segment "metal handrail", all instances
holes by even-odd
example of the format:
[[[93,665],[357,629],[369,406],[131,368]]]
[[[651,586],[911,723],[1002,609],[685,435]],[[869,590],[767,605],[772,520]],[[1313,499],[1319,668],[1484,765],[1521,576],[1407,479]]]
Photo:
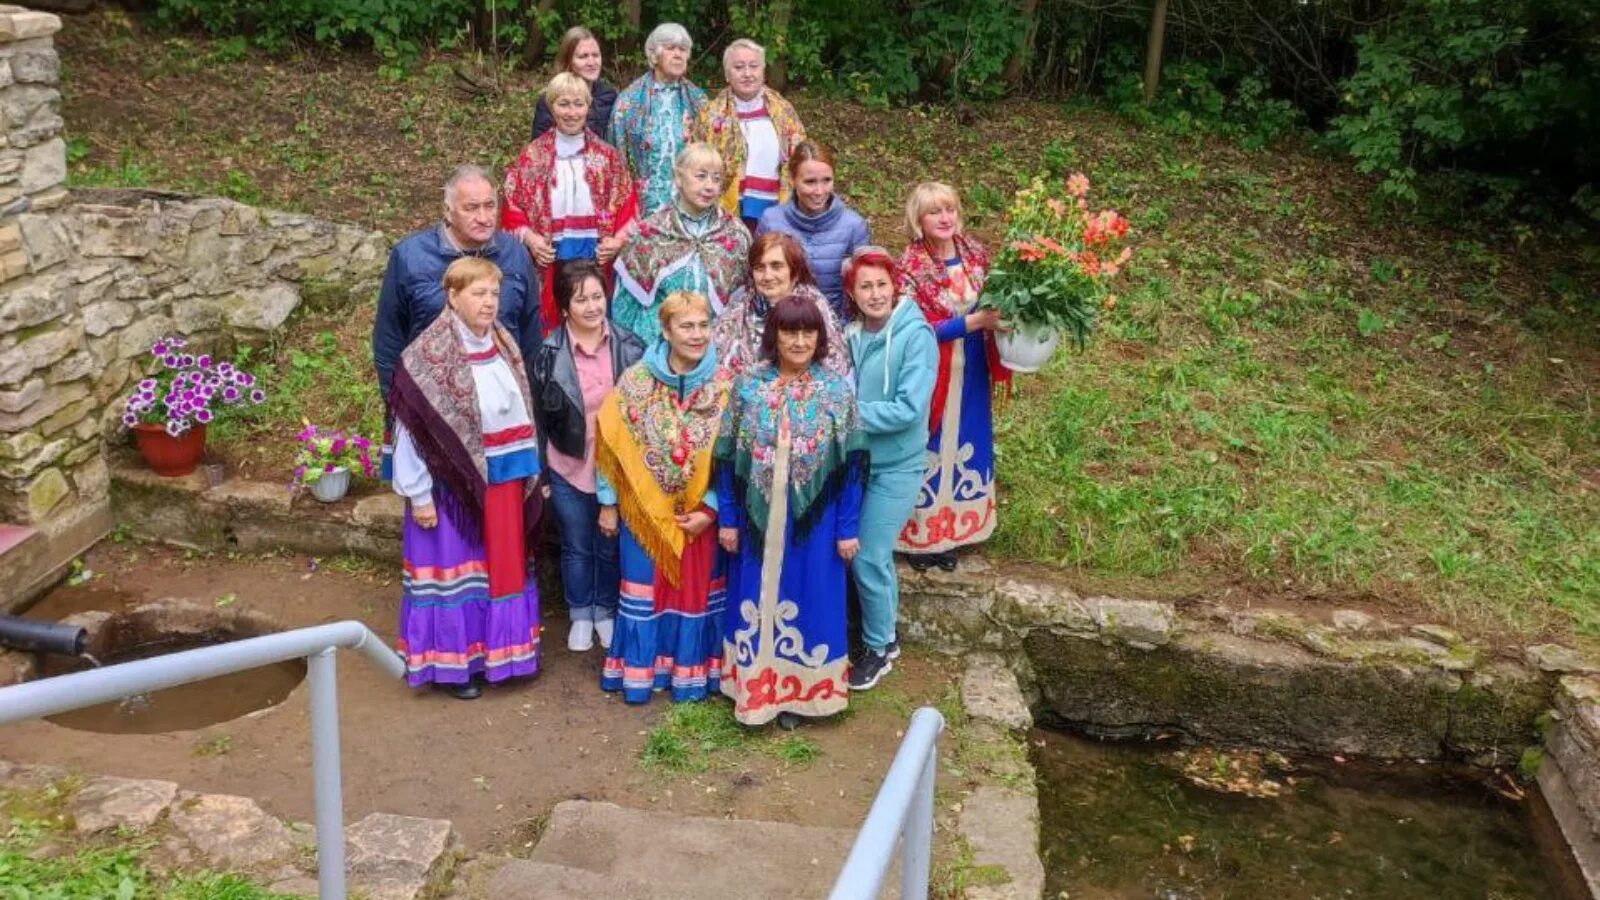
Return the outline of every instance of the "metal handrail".
[[[905,736],[831,892],[829,900],[866,900],[877,896],[895,857],[895,844],[904,838],[902,847],[901,900],[925,900],[929,891],[938,739],[946,724],[942,715],[933,707],[923,707],[914,712]]]
[[[405,674],[404,662],[365,625],[355,621],[345,621],[256,637],[0,688],[0,726],[48,716],[127,697],[300,658],[307,659],[310,701],[319,891],[320,900],[347,900],[342,802],[342,781],[335,652],[339,647],[359,651],[387,674],[397,679]]]

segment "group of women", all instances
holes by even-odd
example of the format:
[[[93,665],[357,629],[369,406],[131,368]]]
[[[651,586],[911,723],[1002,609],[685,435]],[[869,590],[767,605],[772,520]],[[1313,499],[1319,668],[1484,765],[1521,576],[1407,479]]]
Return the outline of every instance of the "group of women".
[[[395,489],[408,499],[401,640],[414,684],[437,683],[464,697],[537,667],[539,620],[523,531],[545,499],[561,532],[561,579],[571,615],[569,650],[606,649],[601,686],[637,703],[668,689],[679,702],[727,694],[746,725],[830,715],[845,708],[849,691],[874,687],[898,655],[895,551],[908,553],[913,567],[955,569],[954,549],[987,539],[996,521],[990,389],[1008,376],[994,352],[998,313],[977,307],[989,260],[983,246],[962,231],[959,197],[947,184],[921,183],[906,201],[909,247],[897,258],[870,242],[867,223],[836,194],[832,152],[808,138],[793,107],[765,84],[765,51],[752,41],[736,40],[722,57],[728,86],[712,100],[686,78],[693,42],[679,25],[657,27],[645,43],[650,70],[619,94],[601,79],[600,44],[582,27],[568,31],[535,115],[534,138],[506,175],[501,220],[543,273],[543,344],[526,364],[496,318],[497,272],[481,259],[462,258],[444,275],[449,308],[401,356],[390,398],[396,421]],[[860,600],[860,641],[852,653],[846,598],[851,581]]]

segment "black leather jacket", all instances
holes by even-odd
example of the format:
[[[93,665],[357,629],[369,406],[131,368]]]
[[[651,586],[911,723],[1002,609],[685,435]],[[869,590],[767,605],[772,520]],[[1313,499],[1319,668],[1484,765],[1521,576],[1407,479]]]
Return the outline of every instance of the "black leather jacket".
[[[550,443],[567,456],[582,458],[586,444],[586,418],[568,330],[563,323],[550,333],[538,350],[530,366],[531,388],[534,395],[533,409],[542,465],[548,468],[547,447]],[[611,325],[609,329],[609,346],[614,380],[642,357],[645,348],[640,340],[625,330]]]

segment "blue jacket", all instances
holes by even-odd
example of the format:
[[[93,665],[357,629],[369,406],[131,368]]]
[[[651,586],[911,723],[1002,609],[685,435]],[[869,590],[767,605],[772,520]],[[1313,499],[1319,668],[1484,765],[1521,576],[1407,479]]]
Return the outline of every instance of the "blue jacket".
[[[758,222],[756,236],[771,231],[791,234],[802,244],[817,284],[842,322],[848,319],[843,290],[841,265],[857,247],[870,243],[869,230],[865,219],[836,196],[830,198],[829,206],[820,215],[810,216],[799,211],[794,200],[767,209]]]
[[[939,363],[938,344],[931,326],[914,300],[906,296],[900,300],[883,328],[875,333],[865,331],[859,319],[846,328],[846,338],[854,365],[860,416],[867,438],[872,471],[920,470],[924,467],[929,433],[929,409]]]
[[[607,133],[612,112],[618,93],[616,88],[612,86],[603,77],[590,84],[591,92],[591,103],[587,118],[587,127],[596,134],[604,137]],[[545,132],[554,127],[554,118],[542,93],[537,101],[532,126],[532,139],[536,140]]]
[[[448,265],[465,254],[443,238],[443,225],[435,225],[411,234],[397,243],[391,252],[380,293],[373,334],[373,356],[383,398],[388,401],[392,372],[405,348],[434,320],[447,304],[442,279]],[[539,322],[540,282],[527,249],[510,235],[499,230],[478,256],[496,264],[503,271],[499,319],[516,338],[526,364],[530,364],[542,340]]]

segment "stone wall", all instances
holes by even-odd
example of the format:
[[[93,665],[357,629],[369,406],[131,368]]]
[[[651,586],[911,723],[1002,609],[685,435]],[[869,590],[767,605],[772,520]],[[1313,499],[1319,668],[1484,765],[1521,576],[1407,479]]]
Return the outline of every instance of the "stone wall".
[[[380,233],[295,214],[255,209],[229,200],[145,191],[68,191],[58,83],[60,66],[51,38],[61,24],[53,15],[0,5],[0,525],[26,526],[33,549],[24,554],[0,540],[0,601],[13,601],[110,528],[105,443],[117,438],[121,396],[147,370],[150,343],[166,334],[183,334],[197,350],[230,353],[241,344],[262,342],[303,303],[341,306],[374,294],[386,259],[387,243]]]

